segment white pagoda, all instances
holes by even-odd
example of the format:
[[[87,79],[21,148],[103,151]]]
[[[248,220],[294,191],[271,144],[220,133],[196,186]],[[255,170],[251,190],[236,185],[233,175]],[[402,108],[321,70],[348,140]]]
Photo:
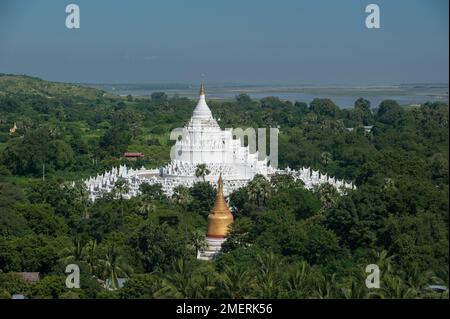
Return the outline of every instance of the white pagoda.
[[[202,83],[199,93],[199,100],[193,112],[191,119],[181,131],[171,152],[172,161],[162,168],[149,170],[142,168],[138,170],[129,169],[125,166],[121,166],[103,174],[85,180],[92,201],[103,193],[111,191],[119,177],[128,180],[129,192],[125,197],[131,197],[139,194],[139,187],[142,183],[161,184],[164,192],[170,197],[173,193],[173,189],[180,184],[189,187],[200,180],[195,173],[199,164],[205,164],[210,173],[202,177],[207,181],[215,185],[220,175],[223,179],[223,192],[225,196],[248,183],[257,173],[269,178],[272,174],[289,174],[303,181],[306,187],[311,189],[323,183],[329,183],[339,190],[345,188],[352,188],[353,184],[337,180],[307,167],[297,171],[288,168],[284,170],[275,169],[268,164],[267,157],[260,161],[258,152],[251,153],[249,146],[244,146],[240,138],[235,139],[231,130],[222,130],[214,118],[206,102],[205,90]]]

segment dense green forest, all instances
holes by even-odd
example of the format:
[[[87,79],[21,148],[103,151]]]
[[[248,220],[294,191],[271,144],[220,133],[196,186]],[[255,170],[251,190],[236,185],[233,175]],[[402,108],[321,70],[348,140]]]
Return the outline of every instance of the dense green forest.
[[[269,181],[259,175],[245,187],[231,194],[229,200],[235,219],[223,253],[212,262],[198,261],[195,253],[204,243],[207,215],[214,201],[215,189],[208,183],[199,181],[191,188],[179,187],[172,198],[167,198],[158,186],[143,185],[140,197],[123,199],[124,183],[118,183],[113,192],[92,203],[80,180],[122,163],[133,166],[157,167],[169,161],[170,131],[185,124],[190,117],[196,101],[177,96],[169,97],[163,92],[152,93],[151,98],[120,97],[87,87],[49,82],[25,76],[0,75],[0,298],[9,298],[13,294],[24,294],[31,298],[447,298],[449,292],[441,294],[428,289],[427,285],[449,285],[448,195],[448,105],[441,103],[425,103],[419,107],[403,106],[392,100],[386,100],[375,106],[360,97],[351,109],[340,109],[331,100],[318,98],[310,103],[283,101],[273,96],[254,101],[246,94],[239,94],[234,101],[207,101],[222,127],[279,127],[279,162],[281,167],[299,168],[309,166],[328,174],[355,183],[356,188],[341,195],[326,184],[312,191],[287,176],[275,175]],[[81,271],[81,289],[66,289],[64,269],[69,262],[79,264]],[[365,283],[367,264],[377,264],[381,271],[381,289],[367,289]],[[34,284],[27,283],[12,272],[41,272],[41,280]],[[145,153],[145,158],[136,162],[127,162],[119,157],[125,150]],[[128,278],[120,289],[103,289],[102,282],[108,280],[113,288],[118,285],[118,278]],[[10,133],[15,122],[17,131]]]

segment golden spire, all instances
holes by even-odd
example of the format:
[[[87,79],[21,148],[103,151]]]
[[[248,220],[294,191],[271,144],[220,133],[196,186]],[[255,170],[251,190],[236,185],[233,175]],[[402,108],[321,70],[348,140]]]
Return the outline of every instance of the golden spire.
[[[204,85],[202,82],[199,90],[199,96],[204,95],[205,95],[205,90]]]
[[[225,238],[228,233],[228,226],[232,223],[234,219],[232,214],[225,200],[223,192],[223,183],[221,174],[220,174],[216,196],[214,205],[208,217],[208,228],[207,237],[220,238]]]

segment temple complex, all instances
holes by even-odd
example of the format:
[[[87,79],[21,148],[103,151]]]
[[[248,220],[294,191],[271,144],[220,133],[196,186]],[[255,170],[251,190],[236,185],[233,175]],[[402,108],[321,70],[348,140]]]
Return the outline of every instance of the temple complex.
[[[251,152],[249,146],[244,146],[243,139],[234,138],[231,130],[221,129],[208,106],[206,100],[205,88],[202,84],[199,91],[199,99],[189,122],[181,129],[171,152],[171,161],[165,166],[158,169],[130,169],[125,166],[115,167],[105,173],[89,178],[85,182],[91,200],[95,200],[104,193],[110,192],[119,178],[125,179],[128,183],[129,192],[123,196],[129,198],[139,194],[139,186],[144,183],[153,184],[161,184],[164,192],[170,197],[173,193],[174,188],[180,185],[190,187],[196,182],[203,180],[215,185],[221,175],[223,195],[227,196],[235,190],[247,184],[255,175],[260,174],[268,178],[275,174],[289,174],[302,181],[307,189],[313,189],[323,183],[329,183],[339,191],[346,188],[353,188],[353,184],[345,182],[313,170],[309,168],[302,168],[298,170],[292,170],[288,167],[282,170],[272,167],[266,157],[261,160],[258,151]],[[205,164],[209,172],[200,179],[195,173],[199,164]]]

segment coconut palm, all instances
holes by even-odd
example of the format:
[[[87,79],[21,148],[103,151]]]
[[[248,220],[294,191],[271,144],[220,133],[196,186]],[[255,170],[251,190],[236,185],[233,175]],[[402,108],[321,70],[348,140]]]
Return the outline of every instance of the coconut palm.
[[[280,283],[279,270],[280,262],[278,258],[271,252],[263,255],[257,255],[257,261],[259,266],[256,275],[256,286],[260,295],[257,297],[271,299],[279,297],[280,293]]]
[[[238,299],[250,297],[250,293],[252,286],[252,280],[248,271],[241,267],[235,265],[231,266],[226,266],[220,281],[220,288],[222,296],[221,297],[227,298]]]
[[[106,254],[104,259],[99,261],[101,265],[103,277],[106,281],[110,280],[110,289],[115,290],[119,288],[118,280],[119,276],[124,276],[128,278],[129,268],[123,261],[121,257],[118,253],[114,245],[108,246]]]
[[[376,266],[377,264],[380,269],[382,273],[383,271],[386,275],[387,274],[392,272],[392,265],[393,261],[396,256],[394,255],[389,255],[387,251],[385,250],[380,251],[382,252],[375,252],[375,255],[377,258]]]
[[[118,178],[116,182],[114,184],[114,193],[119,196],[120,199],[123,199],[123,196],[129,192],[129,188],[128,181],[125,179],[121,177],[122,178]]]
[[[304,261],[302,261],[296,266],[295,271],[288,272],[286,283],[286,289],[288,293],[289,297],[298,299],[301,298],[305,298],[308,294],[310,289],[309,286],[310,266]]]
[[[348,278],[346,283],[341,288],[341,292],[342,296],[346,299],[362,299],[366,297],[367,295],[367,289],[364,283],[365,283],[365,273],[361,271],[360,271],[355,274],[351,276]]]
[[[207,299],[211,298],[211,295],[215,292],[216,284],[215,276],[211,275],[211,272],[206,272],[208,273],[203,273],[196,279],[197,283],[195,284],[196,288],[196,293],[195,298]]]
[[[205,176],[210,174],[210,170],[207,168],[206,164],[198,164],[195,171],[195,175],[197,178],[201,177],[203,181],[204,183],[205,181]]]
[[[389,274],[386,274],[383,278],[382,293],[384,298],[402,299],[406,299],[413,298],[417,296],[417,291],[412,287],[411,287],[406,283],[398,276]]]
[[[97,247],[97,243],[95,239],[91,239],[93,240],[89,240],[86,246],[86,254],[85,258],[89,266],[90,270],[90,271],[93,275],[96,269],[97,269],[98,263],[97,253],[96,249]]]
[[[270,183],[266,180],[264,176],[260,175],[256,175],[252,181],[248,184],[247,189],[247,194],[250,200],[254,201],[259,208],[262,204],[266,204],[268,199],[270,199],[272,193],[272,189]]]
[[[89,219],[89,209],[92,203],[89,199],[88,194],[89,194],[86,188],[85,184],[80,181],[77,181],[72,188],[72,193],[73,191],[75,201],[78,205],[82,207],[83,212],[82,213],[82,217],[85,219]]]
[[[406,273],[407,281],[406,279],[406,284],[413,289],[418,293],[426,292],[425,290],[427,285],[434,283],[441,283],[443,282],[440,278],[436,277],[432,271],[420,271],[419,267],[416,264],[410,271]]]
[[[152,202],[145,199],[141,199],[139,202],[139,213],[141,216],[148,217],[148,215],[154,212],[156,208],[155,204]]]
[[[197,295],[197,290],[194,282],[193,275],[194,269],[192,263],[180,258],[173,262],[171,270],[163,275],[163,285],[165,287],[156,294],[159,296],[171,298],[195,298]]]
[[[339,291],[335,273],[332,274],[327,276],[322,274],[320,275],[316,278],[313,293],[314,296],[321,299],[337,298],[340,294],[340,291]]]
[[[64,262],[75,261],[79,261],[83,260],[84,254],[84,250],[85,244],[81,237],[82,236],[76,235],[75,236],[72,241],[72,246],[69,248],[65,248],[62,253],[62,254],[66,256],[63,258]]]
[[[128,181],[127,180],[123,178],[119,178],[115,183],[114,185],[113,192],[114,195],[119,197],[120,203],[121,211],[122,217],[123,215],[123,201],[124,195],[128,193],[129,191]]]

